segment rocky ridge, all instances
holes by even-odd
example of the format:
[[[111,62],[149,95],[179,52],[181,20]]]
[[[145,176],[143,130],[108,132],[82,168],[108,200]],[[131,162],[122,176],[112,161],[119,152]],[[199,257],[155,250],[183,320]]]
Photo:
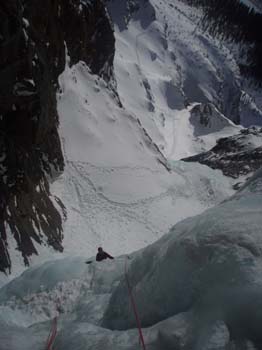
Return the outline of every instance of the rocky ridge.
[[[252,128],[242,129],[239,134],[232,136],[219,139],[214,147],[210,151],[201,153],[190,157],[184,158],[181,160],[188,162],[198,162],[206,165],[214,169],[220,169],[225,175],[236,179],[242,176],[248,177],[262,166],[262,129],[257,127],[250,127]]]

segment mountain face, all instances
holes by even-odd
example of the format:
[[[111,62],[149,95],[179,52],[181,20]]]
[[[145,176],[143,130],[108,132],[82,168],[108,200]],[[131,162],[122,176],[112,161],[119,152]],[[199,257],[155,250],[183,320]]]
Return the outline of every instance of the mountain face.
[[[202,184],[209,182],[208,188],[214,195],[203,200],[202,191],[194,191],[195,178],[188,179],[190,166],[178,165],[177,160],[208,151],[215,146],[219,138],[238,134],[241,127],[237,125],[261,124],[261,101],[258,89],[247,83],[241,74],[243,61],[236,42],[225,35],[219,36],[221,28],[213,30],[213,20],[211,8],[197,2],[179,1],[158,3],[153,0],[97,1],[69,1],[55,3],[42,1],[36,3],[12,1],[1,5],[1,98],[0,102],[1,148],[0,164],[1,212],[0,268],[3,272],[11,269],[12,256],[18,257],[17,250],[21,252],[24,264],[28,265],[33,254],[42,254],[42,247],[46,245],[60,251],[91,253],[95,246],[105,243],[118,252],[118,245],[113,244],[107,229],[108,221],[112,224],[114,236],[121,237],[121,252],[130,250],[126,237],[140,235],[133,248],[136,249],[164,234],[174,223],[187,216],[194,215],[214,204],[224,196],[213,181],[213,173],[198,169]],[[199,205],[190,205],[186,211],[181,210],[180,200],[184,203],[188,195],[185,185],[189,180],[191,192]],[[243,35],[236,40],[246,40],[244,27],[237,22]],[[163,218],[161,226],[156,218],[156,211]],[[231,186],[230,180],[226,180],[226,190]],[[199,113],[204,116],[199,119],[193,116]],[[253,172],[258,166],[252,165],[249,169]],[[252,28],[252,41],[257,38]],[[17,257],[15,266],[22,263]],[[227,20],[226,31],[231,28]],[[104,210],[96,210],[99,205]]]
[[[55,327],[53,347],[57,350],[136,350],[141,344],[138,337],[136,318],[130,306],[127,277],[137,308],[146,346],[150,350],[261,350],[262,241],[261,236],[262,179],[261,164],[262,115],[261,80],[261,14],[250,11],[236,0],[217,1],[213,0],[69,0],[43,1],[11,0],[0,5],[0,141],[0,230],[0,267],[6,274],[0,273],[0,350],[33,350],[43,348]],[[100,245],[116,259],[96,262],[94,255]],[[248,176],[248,181],[238,189]]]
[[[255,30],[260,17],[240,6],[236,7],[244,20],[244,24],[235,17],[230,21],[230,4],[218,11],[218,22],[213,14],[218,4],[202,1],[164,1],[159,4],[156,0],[69,1],[45,2],[12,1],[1,5],[1,73],[1,155],[0,160],[1,214],[0,266],[3,271],[10,270],[11,260],[16,259],[15,268],[21,264],[16,250],[22,253],[24,264],[29,264],[33,254],[42,253],[42,247],[49,245],[61,252],[91,254],[97,245],[105,244],[117,254],[140,248],[162,235],[174,224],[185,217],[195,215],[224,199],[232,192],[232,181],[205,167],[179,163],[180,159],[209,151],[219,139],[239,134],[242,125],[261,124],[262,119],[260,90],[257,85],[249,84],[248,75],[259,80],[259,35]],[[256,52],[252,61],[248,48],[253,48]],[[128,237],[135,238],[131,249]],[[253,23],[249,35],[247,23]],[[191,176],[193,167],[198,177]],[[47,248],[49,258],[54,252]],[[215,178],[223,183],[222,190]],[[250,174],[258,165],[252,165]]]
[[[81,60],[87,63],[93,73],[101,75],[108,82],[112,76],[114,49],[114,37],[110,22],[102,2],[66,1],[19,1],[13,0],[0,3],[0,66],[0,192],[1,196],[0,221],[0,271],[11,270],[7,235],[13,235],[18,249],[22,254],[25,265],[29,263],[28,257],[38,253],[35,244],[45,243],[62,252],[62,221],[65,214],[65,209],[59,198],[52,196],[49,190],[49,181],[54,179],[65,169],[58,129],[59,124],[56,101],[56,92],[58,88],[58,76],[64,71],[66,54],[70,55],[71,65]]]

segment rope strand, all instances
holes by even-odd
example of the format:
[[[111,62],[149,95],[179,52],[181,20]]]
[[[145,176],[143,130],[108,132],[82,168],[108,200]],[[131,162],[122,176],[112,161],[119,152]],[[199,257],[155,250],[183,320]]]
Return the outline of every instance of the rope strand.
[[[128,276],[126,265],[126,262],[125,264],[125,275],[128,291],[129,296],[134,313],[136,321],[137,327],[139,334],[139,339],[142,345],[143,350],[146,350],[146,348],[145,344],[142,330],[138,312],[135,301],[132,291],[130,283]]]

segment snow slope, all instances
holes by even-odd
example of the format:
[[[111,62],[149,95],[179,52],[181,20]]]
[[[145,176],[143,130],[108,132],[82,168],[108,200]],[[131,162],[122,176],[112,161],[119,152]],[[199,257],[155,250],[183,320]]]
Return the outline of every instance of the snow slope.
[[[194,133],[197,125],[192,125],[190,111],[194,105],[186,107],[188,100],[192,102],[205,102],[218,100],[216,88],[223,86],[225,90],[220,97],[228,91],[238,94],[236,64],[229,61],[228,66],[224,64],[224,52],[217,58],[217,47],[212,57],[217,63],[209,62],[202,48],[209,51],[213,44],[201,37],[194,46],[192,34],[196,19],[191,19],[180,2],[178,10],[163,6],[159,9],[155,3],[140,2],[140,9],[133,14],[127,26],[123,21],[126,2],[113,1],[108,6],[115,24],[116,52],[114,63],[118,93],[123,107],[120,107],[115,96],[99,77],[92,77],[85,66],[80,63],[71,69],[67,68],[60,79],[62,92],[59,98],[60,132],[64,146],[64,155],[66,159],[66,171],[62,178],[53,185],[53,190],[64,202],[68,211],[64,243],[66,254],[86,253],[91,255],[97,245],[104,245],[114,254],[128,252],[146,245],[159,237],[176,222],[188,216],[195,215],[208,207],[217,203],[231,193],[230,183],[207,170],[207,176],[204,175],[205,170],[194,168],[195,180],[191,174],[193,170],[177,163],[173,164],[171,173],[165,168],[166,160],[171,161],[206,150],[215,145],[216,139],[225,135],[237,133],[240,129],[229,121],[215,129],[208,127],[206,135],[196,137]],[[188,57],[201,58],[192,79]],[[217,73],[220,68],[224,77],[228,77],[226,82],[222,82],[222,77],[217,78]],[[203,196],[206,190],[206,183],[209,183],[211,195]],[[197,191],[193,188],[195,182],[200,183]],[[173,15],[179,22],[173,26]],[[201,84],[196,82],[201,75]],[[219,180],[225,185],[219,187]],[[217,185],[212,183],[215,176]],[[234,107],[226,106],[229,111]]]
[[[89,74],[87,68],[82,63],[65,71],[60,80],[62,92],[59,98],[60,130],[63,139],[66,168],[62,177],[52,185],[52,189],[62,200],[68,210],[68,217],[65,227],[64,247],[66,255],[75,254],[94,254],[97,246],[102,245],[111,251],[113,255],[129,252],[144,246],[157,239],[176,222],[188,216],[196,215],[204,209],[221,201],[232,192],[230,181],[217,172],[201,166],[193,166],[178,162],[171,163],[165,166],[166,160],[144,130],[134,115],[119,107],[113,94],[107,88],[102,80]]]
[[[60,118],[60,133],[63,141],[66,164],[65,174],[52,186],[52,191],[61,198],[68,211],[68,218],[64,230],[65,255],[76,254],[93,254],[98,245],[103,245],[115,255],[141,248],[157,239],[179,220],[194,215],[219,202],[232,193],[230,181],[205,167],[180,164],[177,160],[209,149],[214,146],[218,138],[238,133],[241,128],[230,121],[238,112],[234,104],[240,98],[238,67],[229,52],[217,42],[196,30],[196,23],[201,16],[178,0],[172,5],[165,2],[161,4],[139,1],[139,9],[130,16],[125,7],[126,2],[112,1],[108,6],[115,25],[116,51],[114,64],[117,89],[122,106],[121,108],[115,95],[100,78],[91,75],[82,63],[66,69],[60,78],[61,92],[58,96],[58,107]],[[197,120],[192,120],[192,109],[209,102],[211,106],[210,123],[205,127]],[[223,115],[212,104],[219,105],[228,115]],[[129,16],[129,23],[124,22],[123,18]],[[169,172],[166,166],[173,168]]]
[[[83,62],[71,68],[67,67],[60,79],[61,90],[58,96],[58,109],[60,116],[60,131],[65,161],[65,172],[51,186],[51,193],[60,198],[66,208],[67,216],[64,226],[64,254],[57,253],[46,246],[35,245],[40,255],[30,258],[31,264],[72,255],[91,255],[95,253],[98,246],[102,245],[114,255],[128,253],[145,246],[159,238],[174,224],[185,217],[196,215],[207,208],[220,202],[233,192],[231,180],[224,177],[220,171],[214,171],[205,166],[187,164],[177,161],[168,162],[135,115],[120,107],[117,98],[99,77],[91,75]],[[9,245],[13,263],[12,278],[24,270],[23,261],[10,234]],[[6,283],[9,279],[2,275],[1,284]],[[190,117],[190,112],[185,111],[187,123]],[[184,137],[182,128],[180,136]]]

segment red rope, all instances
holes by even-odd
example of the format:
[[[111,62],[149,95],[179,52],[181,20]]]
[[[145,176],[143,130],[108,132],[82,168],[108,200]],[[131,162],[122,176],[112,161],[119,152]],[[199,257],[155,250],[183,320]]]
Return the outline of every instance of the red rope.
[[[57,333],[57,318],[56,316],[53,320],[52,327],[49,335],[47,341],[47,345],[46,350],[52,350],[53,348],[54,341],[56,337]]]
[[[125,276],[128,289],[129,296],[130,298],[134,313],[138,330],[140,339],[142,346],[143,350],[146,350],[146,348],[142,331],[141,324],[138,313],[134,297],[132,291],[128,276],[126,268],[125,269]]]

